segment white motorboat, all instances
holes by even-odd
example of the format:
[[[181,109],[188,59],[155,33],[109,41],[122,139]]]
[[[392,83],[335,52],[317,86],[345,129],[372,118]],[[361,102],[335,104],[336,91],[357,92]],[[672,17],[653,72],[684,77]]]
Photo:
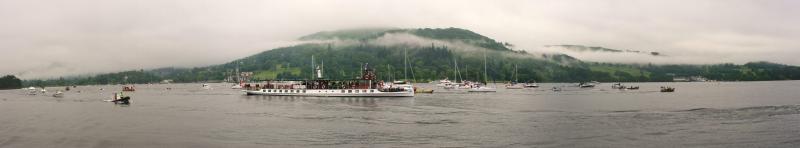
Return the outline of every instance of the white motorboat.
[[[557,91],[561,91],[562,89],[558,87],[554,87],[550,90]]]
[[[521,89],[525,88],[525,86],[519,83],[514,83],[506,85],[506,89]]]
[[[231,89],[241,89],[244,87],[242,85],[244,84],[235,84],[231,86]]]
[[[471,88],[473,89],[468,90],[468,92],[494,92],[498,91],[494,88],[488,87],[478,86],[480,87]]]
[[[593,83],[579,83],[577,86],[581,88],[591,88],[595,87],[595,84]]]
[[[56,97],[58,97],[59,98],[64,96],[64,93],[62,91],[58,91],[51,96]]]
[[[522,85],[525,87],[528,88],[537,88],[540,86],[536,83],[526,83]]]
[[[624,89],[627,87],[625,86],[620,83],[616,83],[612,85],[612,89]]]
[[[452,82],[446,78],[445,79],[439,80],[437,86],[441,87],[445,87],[451,84],[452,84]]]

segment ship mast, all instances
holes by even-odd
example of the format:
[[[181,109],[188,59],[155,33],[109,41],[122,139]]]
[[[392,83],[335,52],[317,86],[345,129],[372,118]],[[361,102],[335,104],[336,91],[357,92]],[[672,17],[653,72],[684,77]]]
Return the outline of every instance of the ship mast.
[[[404,81],[408,82],[407,73],[408,64],[407,59],[408,58],[407,55],[407,49],[404,48],[404,79],[405,79]]]
[[[312,67],[311,71],[312,69],[311,73],[312,71],[311,79],[313,80],[315,76],[316,67],[314,65],[314,55],[312,55],[311,58],[311,69]]]
[[[518,68],[516,64],[514,66],[514,81],[515,83],[518,82]]]

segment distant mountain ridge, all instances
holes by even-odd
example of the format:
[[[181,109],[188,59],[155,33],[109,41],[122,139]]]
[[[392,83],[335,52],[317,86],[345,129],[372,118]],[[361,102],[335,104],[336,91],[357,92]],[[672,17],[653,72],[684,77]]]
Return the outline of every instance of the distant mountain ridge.
[[[305,79],[312,77],[311,59],[313,55],[316,64],[325,64],[324,74],[327,79],[351,79],[357,76],[361,65],[368,64],[377,71],[379,80],[394,80],[406,78],[423,82],[445,78],[478,81],[513,81],[512,76],[514,67],[518,67],[518,81],[557,82],[614,81],[670,81],[677,76],[702,76],[713,80],[732,81],[777,80],[800,80],[800,67],[766,62],[753,62],[742,65],[730,64],[700,65],[675,65],[625,64],[586,62],[564,54],[533,54],[520,50],[514,50],[512,44],[495,40],[466,29],[454,28],[422,28],[418,29],[370,28],[319,32],[298,38],[306,43],[273,49],[226,63],[212,66],[191,68],[164,68],[146,71],[142,70],[121,72],[80,78],[49,80],[33,80],[25,81],[26,85],[108,84],[131,83],[155,83],[161,80],[170,79],[176,82],[191,82],[220,81],[233,74],[234,69],[254,73],[255,80]],[[553,45],[578,50],[605,52],[637,52],[599,47],[590,47],[579,45]],[[487,69],[488,77],[483,77],[483,54],[487,57]],[[409,69],[404,69],[403,56],[409,59]],[[455,73],[454,63],[458,63],[460,73]]]

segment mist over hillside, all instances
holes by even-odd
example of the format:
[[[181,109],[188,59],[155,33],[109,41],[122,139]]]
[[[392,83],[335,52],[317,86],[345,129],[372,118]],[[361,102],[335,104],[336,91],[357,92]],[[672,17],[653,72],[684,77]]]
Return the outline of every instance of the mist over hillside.
[[[191,68],[165,68],[106,74],[94,76],[43,81],[39,80],[26,81],[28,85],[104,84],[125,83],[154,83],[164,79],[170,79],[176,82],[189,82],[220,81],[233,74],[237,68],[241,71],[254,73],[254,80],[304,79],[312,77],[312,55],[316,65],[324,65],[324,76],[330,79],[351,79],[358,76],[360,66],[368,64],[377,71],[379,80],[391,80],[408,79],[418,82],[425,82],[444,78],[477,81],[506,81],[569,82],[602,81],[608,82],[621,81],[672,81],[673,77],[690,76],[703,76],[713,80],[730,81],[779,80],[800,79],[800,67],[764,62],[757,62],[740,65],[722,63],[709,65],[672,65],[603,63],[584,61],[565,54],[551,54],[535,53],[520,49],[515,49],[512,43],[498,41],[466,29],[454,28],[431,28],[409,29],[387,28],[371,28],[320,32],[300,37],[300,44],[263,51],[257,54],[219,65]],[[662,56],[654,53],[631,50],[623,50],[575,45],[560,45],[559,47],[576,48],[582,52],[598,52],[642,54],[656,58]],[[484,56],[486,65],[486,76],[484,76]],[[404,61],[406,56],[408,61],[407,70]],[[459,72],[454,71],[458,65]],[[514,75],[515,66],[518,72]],[[126,75],[128,80],[122,80]]]

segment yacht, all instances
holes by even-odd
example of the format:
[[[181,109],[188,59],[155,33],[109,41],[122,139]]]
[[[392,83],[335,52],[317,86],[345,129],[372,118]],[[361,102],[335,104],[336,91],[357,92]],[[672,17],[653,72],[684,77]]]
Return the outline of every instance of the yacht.
[[[468,92],[496,92],[496,89],[491,87],[489,87],[485,85],[476,85],[476,86],[471,88]],[[486,58],[486,51],[484,51],[484,82],[488,81],[487,67]],[[483,83],[486,84],[488,83]]]
[[[506,85],[506,89],[522,89],[526,87],[522,84],[521,83],[517,83],[518,79],[517,69],[517,65],[514,65],[514,74],[513,72],[514,81]]]

